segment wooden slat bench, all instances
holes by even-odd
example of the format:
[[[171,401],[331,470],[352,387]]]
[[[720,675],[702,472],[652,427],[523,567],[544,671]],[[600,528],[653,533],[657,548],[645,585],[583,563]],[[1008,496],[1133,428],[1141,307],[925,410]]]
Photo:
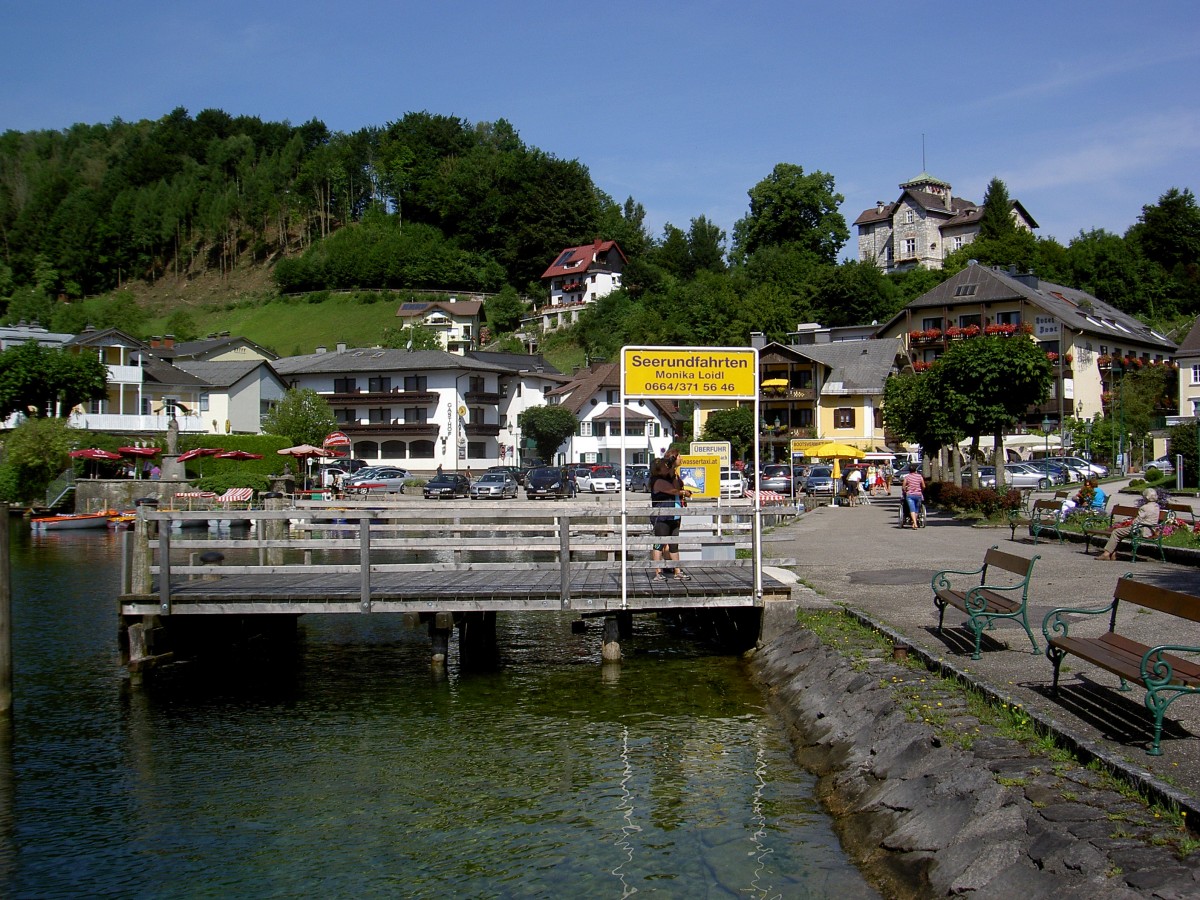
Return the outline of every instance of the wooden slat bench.
[[[1040,535],[1044,532],[1051,533],[1057,538],[1060,544],[1064,542],[1065,538],[1060,528],[1062,520],[1062,500],[1039,500],[1034,503],[1030,525],[1030,532],[1033,537],[1033,544],[1037,543]]]
[[[1083,532],[1085,539],[1085,554],[1090,553],[1091,539],[1097,537],[1106,540],[1124,521],[1136,518],[1139,510],[1138,506],[1118,504],[1108,513],[1090,516],[1084,523]],[[1161,558],[1165,563],[1165,554],[1162,544],[1166,525],[1174,521],[1176,514],[1172,509],[1163,509],[1160,513],[1158,526],[1146,526],[1133,530],[1127,539],[1130,544],[1132,561],[1136,561],[1139,548],[1143,545],[1150,545],[1156,547]]]
[[[981,639],[984,628],[992,628],[996,619],[1013,619],[1021,624],[1030,640],[1035,654],[1039,651],[1028,622],[1027,607],[1030,582],[1034,564],[1039,559],[1039,555],[1028,558],[1002,551],[996,545],[986,551],[982,568],[969,571],[944,570],[934,575],[931,582],[935,605],[940,613],[937,632],[941,634],[946,606],[953,606],[970,616],[968,624],[975,636],[973,659],[981,659]],[[967,587],[954,587],[950,576],[965,576],[960,582],[969,576],[979,576],[978,584]],[[988,573],[997,569],[1010,573],[1007,584],[988,580]]]
[[[1200,693],[1200,662],[1179,657],[1178,653],[1200,654],[1200,646],[1165,643],[1152,646],[1116,633],[1117,612],[1121,601],[1194,622],[1200,622],[1200,597],[1136,581],[1127,575],[1118,581],[1111,604],[1099,608],[1059,608],[1051,610],[1044,619],[1042,629],[1047,642],[1046,654],[1054,666],[1052,690],[1057,693],[1061,661],[1070,653],[1118,676],[1122,692],[1129,690],[1128,682],[1136,682],[1146,689],[1145,704],[1154,716],[1153,741],[1148,751],[1149,755],[1161,755],[1162,716],[1173,701],[1182,695]],[[1108,632],[1096,638],[1070,636],[1071,616],[1110,613]],[[1172,621],[1162,622],[1164,636],[1172,632]]]
[[[1195,512],[1193,508],[1190,504],[1179,502],[1167,502],[1163,508],[1175,513],[1176,521],[1183,521],[1189,526],[1194,528],[1196,524]]]

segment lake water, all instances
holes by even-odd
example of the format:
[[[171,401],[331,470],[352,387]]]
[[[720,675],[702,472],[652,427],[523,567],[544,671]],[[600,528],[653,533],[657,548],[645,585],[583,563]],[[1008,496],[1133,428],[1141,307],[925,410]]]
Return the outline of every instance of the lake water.
[[[567,615],[502,616],[499,623],[500,667],[486,673],[460,673],[452,644],[447,675],[431,675],[427,636],[390,617],[307,617],[287,653],[226,660],[222,666],[179,666],[146,688],[131,688],[117,655],[118,536],[103,531],[32,535],[12,521],[15,710],[10,731],[0,735],[0,895],[7,897],[525,897],[836,898],[876,896],[842,854],[829,821],[812,797],[812,779],[792,765],[784,737],[736,658],[714,655],[640,617],[620,667],[601,667],[599,623],[573,635]]]

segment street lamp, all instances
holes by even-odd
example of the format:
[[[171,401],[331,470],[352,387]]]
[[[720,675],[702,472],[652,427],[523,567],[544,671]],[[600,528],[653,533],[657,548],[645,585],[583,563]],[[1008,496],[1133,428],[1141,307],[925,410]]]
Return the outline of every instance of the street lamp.
[[[1085,438],[1085,457],[1089,463],[1091,462],[1090,449],[1090,437],[1092,432],[1093,424],[1092,420],[1086,420],[1084,424]]]
[[[1041,424],[1044,432],[1046,444],[1046,457],[1049,458],[1049,436],[1054,424],[1054,423],[1047,414],[1044,418]]]

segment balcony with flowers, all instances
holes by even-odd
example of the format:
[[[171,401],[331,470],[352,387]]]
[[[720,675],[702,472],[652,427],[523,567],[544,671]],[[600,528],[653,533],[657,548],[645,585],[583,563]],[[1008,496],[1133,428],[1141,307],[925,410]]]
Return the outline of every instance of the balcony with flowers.
[[[930,343],[942,340],[943,336],[943,330],[936,328],[922,330],[914,330],[909,332],[909,338],[911,343]]]
[[[1033,328],[1031,324],[1023,322],[1021,323],[994,323],[986,325],[983,330],[985,335],[989,336],[1010,337],[1018,334],[1025,335],[1029,335],[1033,333]]]
[[[972,324],[964,326],[951,326],[946,329],[945,336],[948,340],[958,340],[976,337],[980,335],[982,331],[979,325]]]

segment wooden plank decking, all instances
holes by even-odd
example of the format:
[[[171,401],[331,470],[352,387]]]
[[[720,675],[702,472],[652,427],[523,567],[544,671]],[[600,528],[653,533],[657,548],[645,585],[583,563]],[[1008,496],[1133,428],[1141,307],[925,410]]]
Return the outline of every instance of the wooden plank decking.
[[[171,580],[171,614],[190,615],[245,613],[268,614],[507,611],[542,611],[566,609],[584,612],[621,609],[621,572],[618,564],[591,563],[571,565],[567,600],[563,602],[560,572],[557,567],[495,568],[488,567],[373,573],[370,582],[369,610],[363,610],[360,576],[341,573],[234,575],[195,580]],[[652,582],[652,568],[630,569],[626,609],[637,610],[754,606],[752,571],[746,567],[710,567],[694,564],[686,568],[692,579],[683,583],[670,578],[663,582]],[[160,597],[156,594],[120,598],[122,615],[152,615],[160,612]],[[766,599],[789,596],[790,587],[764,574],[763,592]]]
[[[635,513],[624,541],[628,549],[627,584],[622,585],[621,523],[618,510],[587,507],[471,503],[467,505],[342,508],[312,507],[224,512],[223,517],[247,520],[257,528],[244,537],[232,534],[218,540],[195,540],[165,527],[176,519],[203,517],[205,513],[143,511],[129,563],[131,576],[119,601],[122,616],[400,612],[411,613],[562,610],[599,611],[761,606],[765,600],[790,597],[790,586],[762,573],[762,596],[756,596],[755,579],[761,561],[734,558],[735,549],[755,549],[746,503],[722,512],[690,508],[680,512],[699,517],[696,529],[676,539],[685,551],[681,565],[692,579],[655,582],[650,550],[657,539],[648,534],[648,507]],[[452,561],[421,558],[452,550]],[[461,559],[463,551],[483,560]]]

